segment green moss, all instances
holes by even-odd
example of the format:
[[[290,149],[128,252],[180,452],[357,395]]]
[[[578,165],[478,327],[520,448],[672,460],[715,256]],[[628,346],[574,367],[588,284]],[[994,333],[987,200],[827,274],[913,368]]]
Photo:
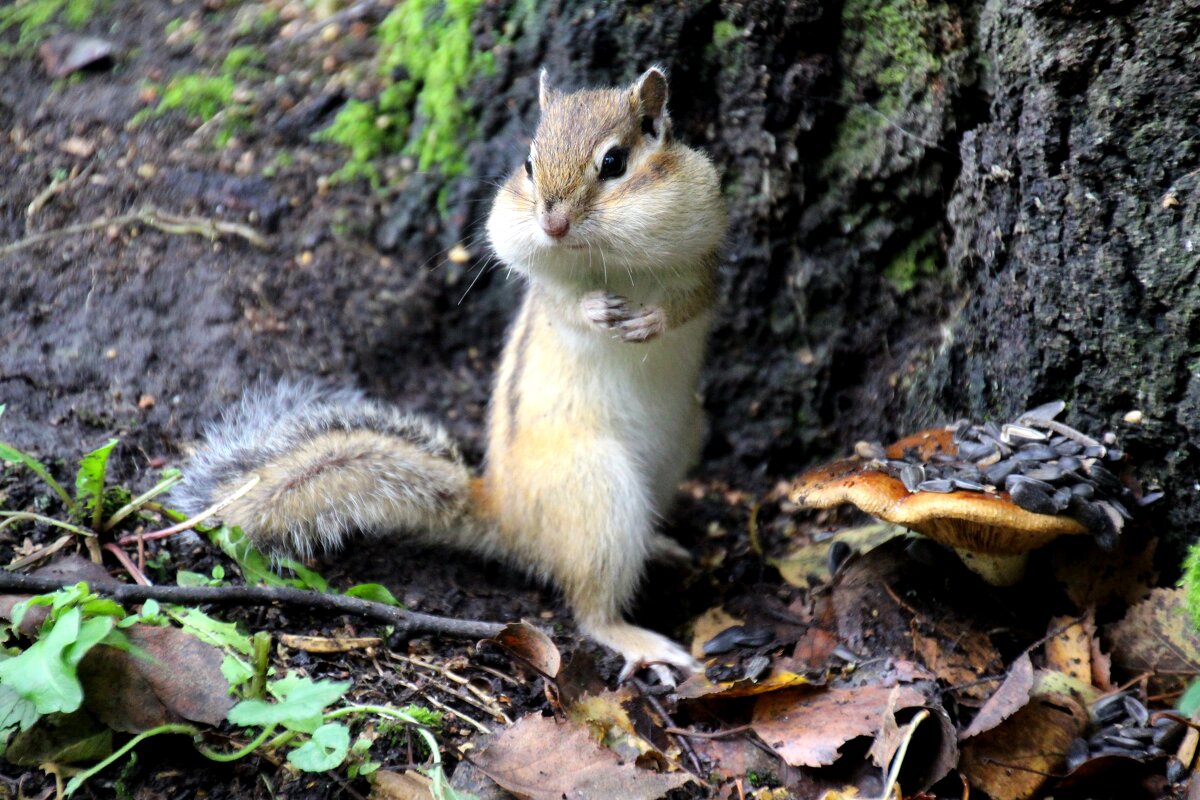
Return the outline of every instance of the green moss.
[[[741,33],[735,25],[727,20],[719,20],[713,25],[712,42],[718,48],[723,49],[735,40]]]
[[[476,130],[463,91],[476,76],[494,70],[491,54],[474,52],[470,23],[482,0],[409,0],[395,7],[377,28],[376,37],[379,43],[378,69],[386,84],[375,99],[349,102],[318,138],[339,143],[351,150],[346,165],[333,176],[336,181],[365,176],[378,188],[380,179],[376,159],[397,151],[416,158],[419,170],[438,170],[449,178],[466,170],[465,146]]]
[[[846,32],[844,81],[839,93],[848,110],[836,136],[831,156],[826,163],[827,174],[838,173],[852,178],[873,171],[885,154],[888,129],[902,119],[907,109],[929,103],[929,87],[935,83],[943,64],[935,49],[939,46],[930,30],[944,27],[947,8],[923,0],[848,0],[843,7],[843,28]]]
[[[81,27],[88,22],[101,7],[105,0],[18,0],[6,6],[0,6],[0,36],[15,27],[19,31],[15,44],[0,43],[0,55],[29,51],[55,31],[56,25],[61,24],[76,28]]]
[[[938,272],[937,261],[936,239],[933,231],[927,231],[908,244],[884,269],[882,274],[898,293],[902,295],[909,293],[915,288],[920,278],[934,275]]]
[[[256,75],[262,74],[261,68],[265,62],[267,55],[259,48],[247,45],[240,45],[232,48],[227,54],[220,68],[220,73],[224,76],[235,77],[244,73]]]
[[[223,148],[235,133],[248,127],[248,120],[241,105],[234,103],[235,82],[230,75],[206,75],[190,73],[173,77],[162,90],[161,96],[157,105],[139,112],[130,122],[130,127],[136,127],[146,120],[159,117],[174,111],[181,111],[190,119],[202,124],[212,120],[218,113],[225,112],[226,118],[214,137],[214,142]]]

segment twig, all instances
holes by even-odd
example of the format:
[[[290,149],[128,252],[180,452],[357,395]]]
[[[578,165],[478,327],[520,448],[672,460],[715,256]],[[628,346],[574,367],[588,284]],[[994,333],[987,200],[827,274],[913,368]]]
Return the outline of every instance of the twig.
[[[75,169],[72,174],[62,179],[54,178],[49,185],[32,200],[26,208],[26,217],[30,220],[39,213],[44,206],[56,195],[64,191],[73,184],[88,176],[93,171],[94,162],[89,164],[81,170]]]
[[[126,517],[140,508],[148,501],[154,497],[168,490],[181,480],[182,475],[177,473],[161,480],[150,489],[130,501],[115,512],[103,523],[102,530],[110,530]]]
[[[240,237],[259,249],[267,249],[269,245],[266,239],[250,226],[211,218],[175,215],[152,207],[146,207],[137,211],[126,214],[108,217],[101,217],[91,221],[35,233],[13,243],[0,247],[0,256],[9,255],[45,241],[103,229],[113,226],[120,227],[136,223],[141,223],[171,234],[181,234],[201,235],[214,241],[222,235]]]
[[[888,773],[884,789],[880,796],[880,800],[890,800],[894,789],[909,746],[917,728],[929,715],[929,711],[923,709],[915,715],[913,719],[907,724],[899,746],[893,757],[892,763]]]
[[[752,731],[752,726],[747,724],[738,726],[728,729],[708,732],[694,731],[688,729],[673,727],[668,727],[664,728],[664,732],[672,735],[703,739],[718,739],[747,733]]]
[[[134,580],[136,584],[143,586],[150,586],[152,584],[142,571],[129,557],[121,548],[112,542],[108,542],[103,545],[103,549],[111,553],[118,561],[130,576]]]
[[[410,681],[398,678],[398,683],[422,697],[424,701],[466,722],[485,735],[492,732],[487,726],[464,713],[438,700],[427,691]]]
[[[255,474],[241,487],[236,491],[198,514],[173,526],[149,533],[136,533],[124,535],[117,540],[118,544],[124,545],[136,542],[140,543],[151,540],[163,539],[192,528],[201,522],[218,513],[226,507],[252,490],[260,481],[260,476]]]
[[[677,725],[660,701],[649,693],[647,685],[634,677],[632,681],[642,695],[664,722],[664,728],[678,729]],[[681,750],[687,757],[693,769],[693,774],[703,780],[703,770],[698,757],[690,741],[685,737],[675,735],[675,739]]]
[[[27,555],[16,559],[3,568],[10,571],[17,570],[53,555],[75,539],[74,535],[66,534],[53,542]]]
[[[111,597],[120,602],[137,602],[153,599],[161,602],[181,604],[245,605],[257,606],[277,603],[339,614],[349,614],[377,620],[394,626],[398,634],[405,636],[432,633],[456,638],[471,639],[489,638],[498,635],[503,628],[503,624],[474,620],[461,620],[409,611],[384,604],[344,595],[328,594],[286,587],[256,586],[203,587],[165,586],[143,586],[113,583],[97,583],[90,586],[94,592]],[[33,594],[51,592],[75,584],[74,580],[14,574],[0,571],[0,592]]]

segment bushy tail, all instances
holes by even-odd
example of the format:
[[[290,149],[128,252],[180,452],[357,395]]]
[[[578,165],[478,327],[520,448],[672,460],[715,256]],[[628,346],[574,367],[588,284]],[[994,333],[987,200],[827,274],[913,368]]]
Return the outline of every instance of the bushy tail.
[[[328,388],[314,383],[284,383],[274,387],[253,389],[217,424],[209,428],[172,499],[181,512],[195,514],[237,491],[256,475],[260,482],[220,512],[227,524],[240,526],[262,551],[308,557],[314,550],[338,547],[348,534],[411,531],[437,542],[473,546],[470,541],[455,542],[456,537],[477,537],[470,507],[471,474],[448,434],[439,427],[388,405],[367,400],[357,391]]]

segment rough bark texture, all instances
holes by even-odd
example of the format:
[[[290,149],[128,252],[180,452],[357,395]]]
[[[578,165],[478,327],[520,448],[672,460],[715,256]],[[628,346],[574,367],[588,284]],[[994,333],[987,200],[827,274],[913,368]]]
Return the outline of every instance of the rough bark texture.
[[[125,172],[46,207],[33,229],[65,224],[146,203],[253,219],[277,232],[269,253],[146,232],[134,239],[75,238],[0,258],[4,439],[64,456],[118,431],[150,455],[169,453],[259,374],[324,374],[448,418],[475,457],[491,369],[519,289],[502,271],[443,263],[444,248],[479,237],[493,178],[519,164],[536,116],[536,73],[544,65],[564,88],[630,80],[650,63],[663,63],[672,75],[671,107],[679,135],[708,150],[723,169],[732,222],[721,311],[704,388],[713,426],[703,470],[758,487],[867,438],[887,439],[911,426],[961,415],[1004,417],[1053,396],[1071,400],[1070,422],[1117,429],[1149,478],[1162,480],[1174,529],[1182,536],[1200,520],[1196,443],[1200,428],[1199,235],[1200,4],[1183,0],[1145,2],[869,0],[776,2],[604,3],[561,0],[537,7],[501,2],[482,6],[473,26],[478,46],[494,48],[497,69],[469,86],[480,133],[465,155],[475,179],[450,183],[447,219],[433,210],[443,183],[435,174],[409,174],[396,198],[383,205],[350,187],[317,193],[318,165],[291,169],[275,181],[237,176],[240,150],[177,154],[189,131],[163,121],[129,132],[122,125],[137,109],[140,54],[103,88],[93,80],[52,91],[31,60],[14,63],[0,92],[0,114],[11,115],[25,138],[93,133]],[[33,159],[12,136],[0,152],[14,180],[0,189],[0,240],[25,235],[24,210],[56,164]],[[326,122],[267,105],[244,148],[301,145]],[[170,4],[131,4],[118,37],[158,28]],[[159,179],[140,180],[132,173],[148,152],[159,161]],[[1147,422],[1122,428],[1122,413],[1137,408]]]

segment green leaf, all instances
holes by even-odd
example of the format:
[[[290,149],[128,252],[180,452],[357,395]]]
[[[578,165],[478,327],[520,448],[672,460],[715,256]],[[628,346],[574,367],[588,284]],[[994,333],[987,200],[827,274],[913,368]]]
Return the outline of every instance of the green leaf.
[[[102,510],[106,470],[109,457],[118,440],[110,439],[106,444],[87,454],[82,458],[76,477],[76,488],[77,500],[86,503],[85,507],[95,511],[93,527],[98,529]]]
[[[292,730],[311,733],[320,726],[322,713],[325,708],[335,703],[347,692],[351,685],[349,681],[339,682],[313,679],[290,672],[283,678],[268,684],[268,692],[278,700],[274,703],[254,699],[241,701],[229,711],[227,718],[231,723],[245,727],[257,726],[282,725]]]
[[[284,579],[271,569],[268,559],[254,547],[250,539],[240,528],[222,526],[209,533],[210,540],[238,565],[247,584],[261,583],[270,586],[283,586],[295,588],[302,588],[299,581]]]
[[[0,662],[0,684],[7,687],[33,705],[38,714],[75,711],[80,706],[83,696],[82,687],[77,676],[76,667],[88,650],[107,636],[114,626],[112,617],[99,617],[83,621],[79,608],[72,608],[61,616],[52,627],[19,656]]]
[[[344,725],[339,723],[328,723],[314,731],[310,740],[290,752],[287,760],[301,770],[312,772],[321,772],[336,768],[343,762],[348,752],[350,741],[349,729]]]
[[[1200,679],[1195,679],[1187,688],[1179,699],[1177,704],[1177,708],[1181,715],[1191,718],[1200,706]]]
[[[19,727],[23,730],[33,725],[40,716],[34,704],[6,685],[0,685],[0,736],[13,727]]]
[[[180,570],[176,575],[176,581],[177,585],[187,587],[219,585],[220,581],[216,581],[203,574],[184,570]]]
[[[49,473],[47,469],[40,461],[4,442],[0,442],[0,460],[21,464],[27,467],[46,483],[62,500],[67,507],[73,511],[77,508],[77,503]]]
[[[193,607],[173,607],[168,613],[188,632],[207,643],[245,655],[252,655],[253,648],[250,636],[240,632],[235,623],[219,621]]]
[[[294,572],[302,588],[306,588],[325,593],[329,591],[328,583],[320,574],[305,567],[300,563],[290,559],[281,559],[280,565]]]
[[[348,596],[385,604],[401,608],[401,604],[387,588],[380,584],[374,583],[356,585],[348,589],[344,594]]]

